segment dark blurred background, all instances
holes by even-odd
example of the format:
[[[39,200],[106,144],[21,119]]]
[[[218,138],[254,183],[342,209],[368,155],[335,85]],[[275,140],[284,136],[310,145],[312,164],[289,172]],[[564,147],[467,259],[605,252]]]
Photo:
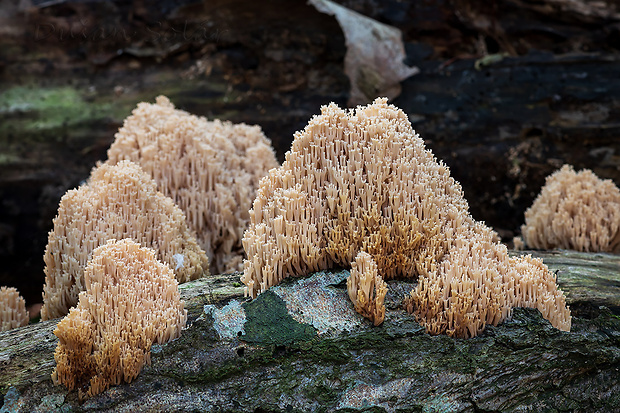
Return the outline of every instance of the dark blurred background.
[[[117,129],[139,101],[153,101],[158,94],[167,95],[177,107],[207,117],[260,125],[273,143],[281,162],[295,131],[303,128],[312,115],[331,100],[345,107],[351,95],[351,81],[343,66],[347,49],[343,28],[334,16],[320,12],[304,0],[260,0],[68,1],[0,0],[0,263],[0,285],[17,286],[29,305],[41,301],[44,250],[61,195],[85,179],[97,160],[103,159]],[[566,162],[620,183],[620,9],[618,1],[540,0],[437,0],[433,1],[335,0],[339,5],[401,30],[407,65],[419,67],[420,73],[401,81],[402,91],[392,102],[404,110],[430,149],[451,168],[453,176],[461,182],[475,218],[493,226],[506,242],[519,233],[525,209],[531,204],[547,176]],[[383,91],[364,89],[369,96]]]

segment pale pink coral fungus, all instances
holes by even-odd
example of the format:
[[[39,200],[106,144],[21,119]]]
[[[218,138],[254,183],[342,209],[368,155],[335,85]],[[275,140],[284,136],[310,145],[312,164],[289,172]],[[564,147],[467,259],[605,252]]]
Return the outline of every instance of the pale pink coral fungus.
[[[525,213],[525,223],[521,228],[523,240],[528,248],[549,249],[560,248],[581,251],[608,252],[620,252],[620,189],[610,180],[601,180],[590,170],[586,169],[576,172],[571,165],[564,165],[562,168],[547,177],[546,182],[532,205]]]
[[[256,199],[250,212],[250,225],[242,238],[247,257],[242,278],[252,298],[290,276],[299,276],[337,266],[351,266],[354,260],[363,260],[363,273],[374,274],[373,261],[378,275],[365,275],[378,287],[374,302],[379,307],[369,311],[370,300],[359,306],[357,281],[351,281],[350,295],[356,297],[356,309],[376,321],[381,319],[383,287],[382,280],[400,277],[418,279],[418,284],[407,301],[407,308],[433,334],[445,333],[460,337],[471,337],[481,332],[487,324],[497,324],[510,316],[512,306],[537,307],[554,326],[563,330],[570,330],[570,315],[563,293],[557,289],[554,275],[538,260],[527,257],[511,258],[493,230],[471,217],[460,184],[450,176],[449,169],[435,158],[412,128],[404,112],[381,98],[371,104],[346,112],[333,103],[322,108],[321,114],[312,118],[304,130],[296,133],[284,163],[261,180]],[[361,263],[356,263],[355,275]]]

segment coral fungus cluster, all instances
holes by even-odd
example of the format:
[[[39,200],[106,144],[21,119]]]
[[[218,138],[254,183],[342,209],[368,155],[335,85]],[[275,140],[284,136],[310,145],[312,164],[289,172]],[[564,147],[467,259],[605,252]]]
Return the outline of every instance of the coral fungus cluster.
[[[66,385],[70,390],[78,387],[81,397],[99,394],[111,385],[132,381],[139,373],[145,363],[150,363],[150,348],[153,343],[163,343],[178,337],[186,322],[187,314],[178,291],[178,285],[171,267],[157,260],[153,250],[143,247],[128,238],[120,241],[112,240],[95,249],[84,273],[85,291],[80,293],[78,303],[59,323],[54,333],[60,340],[55,352],[56,367],[52,376],[54,382]]]
[[[571,317],[562,292],[557,289],[556,278],[540,260],[530,256],[510,257],[505,246],[493,241],[484,226],[480,225],[479,232],[464,227],[455,234],[449,250],[439,263],[436,271],[420,274],[418,286],[414,289],[406,302],[406,307],[409,312],[414,313],[431,334],[445,333],[451,336],[462,337],[473,337],[483,330],[486,325],[495,325],[511,316],[512,307],[528,307],[538,309],[547,320],[555,327],[566,331],[570,329]]]
[[[184,214],[170,199],[157,190],[154,181],[137,165],[127,160],[114,165],[103,164],[93,170],[87,183],[76,189],[68,191],[61,199],[53,229],[50,233],[44,257],[46,274],[43,297],[44,303],[41,313],[43,320],[64,316],[77,302],[79,292],[85,289],[84,269],[94,249],[111,239],[130,238],[144,246],[155,248],[160,259],[172,267],[179,282],[185,282],[202,276],[208,269],[208,259],[197,243],[186,223]]]
[[[54,332],[60,339],[55,355],[54,381],[80,390],[80,396],[97,394],[114,384],[132,381],[150,359],[150,346],[178,337],[188,317],[178,293],[178,284],[208,273],[209,255],[214,272],[237,270],[242,258],[241,241],[247,255],[241,278],[252,298],[287,278],[337,266],[352,267],[346,288],[356,311],[379,325],[385,320],[386,280],[402,277],[419,281],[406,301],[406,307],[430,333],[469,338],[510,317],[513,306],[536,307],[557,329],[570,330],[571,318],[563,293],[557,289],[555,277],[541,261],[528,256],[511,258],[493,230],[471,217],[460,185],[450,176],[449,169],[428,151],[403,112],[383,99],[347,112],[330,103],[296,135],[283,165],[278,169],[273,151],[259,128],[207,120],[176,109],[167,98],[160,96],[155,104],[142,103],[125,122],[108,153],[108,161],[94,169],[87,183],[63,195],[45,253],[46,277],[42,318],[47,319],[68,313]],[[597,243],[615,237],[598,231]],[[584,207],[575,203],[568,212]]]
[[[277,166],[275,155],[270,143],[259,127],[214,120],[210,121],[177,109],[165,96],[159,96],[155,104],[141,103],[125,121],[108,152],[108,162],[113,164],[125,159],[138,163],[157,183],[159,190],[174,200],[184,212],[189,226],[196,234],[199,245],[206,251],[213,273],[229,272],[242,269],[243,253],[241,239],[249,221],[249,211],[260,179],[267,174],[268,170]]]
[[[336,266],[351,266],[360,253],[367,253],[376,266],[378,275],[371,275],[373,266],[367,259],[362,266],[382,291],[381,279],[400,277],[419,279],[418,287],[411,294],[408,307],[431,334],[445,333],[460,337],[471,337],[483,330],[486,324],[496,324],[509,317],[512,306],[538,307],[555,327],[565,330],[570,329],[570,314],[561,291],[557,290],[554,275],[540,262],[529,257],[509,258],[505,248],[491,229],[471,217],[460,186],[450,175],[447,167],[436,159],[413,130],[405,114],[384,99],[378,99],[372,104],[346,113],[334,104],[322,108],[321,115],[314,117],[303,131],[298,132],[282,166],[273,170],[262,180],[250,214],[251,223],[243,238],[247,258],[242,278],[252,298],[286,278]],[[377,321],[382,310],[361,305],[357,287],[349,292],[359,312]],[[374,303],[383,306],[378,291]],[[364,292],[365,300],[373,298]]]
[[[79,388],[81,396],[98,394],[110,385],[131,381],[150,358],[151,343],[162,343],[179,336],[187,317],[176,285],[209,274],[209,256],[216,272],[237,270],[242,262],[241,238],[249,219],[249,208],[260,179],[271,168],[277,166],[273,149],[259,127],[216,121],[211,122],[176,109],[167,98],[160,96],[155,104],[141,103],[124,123],[108,153],[109,161],[94,168],[86,184],[68,192],[62,197],[44,255],[46,277],[43,296],[42,320],[46,320],[68,314],[54,331],[60,340],[55,356],[57,365],[52,378],[70,389]]]
[[[525,223],[521,228],[523,240],[528,247],[543,249],[561,248],[582,251],[609,252],[620,252],[620,189],[610,180],[601,180],[591,171],[586,169],[576,172],[570,165],[565,165],[560,169],[547,177],[545,185],[531,207],[525,213]]]
[[[0,287],[0,332],[9,330],[27,325],[29,321],[29,317],[25,305],[25,301],[19,294],[18,290],[12,287],[4,287]]]

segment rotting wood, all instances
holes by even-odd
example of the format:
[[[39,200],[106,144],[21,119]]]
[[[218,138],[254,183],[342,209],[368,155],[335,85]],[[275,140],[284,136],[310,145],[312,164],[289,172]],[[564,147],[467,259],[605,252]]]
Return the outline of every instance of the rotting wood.
[[[203,305],[210,304],[220,308],[232,299],[244,301],[237,274],[217,276],[184,284],[181,289],[182,296],[188,302],[190,326],[179,339],[152,349],[152,365],[145,368],[134,382],[114,387],[80,405],[76,393],[52,384],[49,376],[54,365],[53,356],[56,340],[52,333],[56,321],[40,323],[0,334],[0,385],[6,408],[16,412],[70,409],[74,411],[131,411],[138,408],[161,411],[198,409],[202,411],[366,411],[423,410],[433,408],[454,412],[503,411],[526,408],[538,411],[546,409],[613,412],[620,393],[620,318],[617,312],[620,296],[620,257],[616,255],[552,251],[534,252],[558,272],[559,284],[567,294],[569,303],[577,306],[570,334],[553,329],[534,309],[516,309],[512,320],[495,327],[488,327],[478,338],[462,339],[427,335],[413,318],[394,306],[389,306],[384,324],[377,328],[357,314],[360,325],[348,332],[317,334],[309,324],[296,322],[279,296],[273,293],[261,295],[248,306],[242,304],[246,315],[245,336],[220,339],[211,313],[203,314]],[[280,328],[291,336],[259,334],[265,317],[278,321]],[[329,287],[346,299],[346,287],[341,283]],[[294,289],[298,281],[292,280],[282,288]]]

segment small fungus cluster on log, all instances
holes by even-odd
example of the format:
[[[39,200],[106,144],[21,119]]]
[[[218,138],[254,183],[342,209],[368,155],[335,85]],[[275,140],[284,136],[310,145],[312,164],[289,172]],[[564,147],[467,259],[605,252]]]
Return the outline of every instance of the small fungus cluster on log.
[[[591,170],[585,169],[577,172],[568,164],[546,178],[546,183],[532,205],[525,213],[525,223],[521,228],[523,241],[527,247],[539,249],[554,249],[558,248],[589,252],[620,252],[620,189],[610,180],[601,180]]]
[[[61,339],[56,354],[57,367],[53,375],[55,382],[64,384],[70,389],[79,388],[81,396],[98,394],[110,385],[133,380],[148,360],[152,342],[162,343],[179,336],[187,315],[180,300],[177,285],[209,274],[209,258],[215,261],[215,271],[234,270],[241,262],[240,240],[249,218],[248,211],[259,181],[268,169],[277,165],[273,148],[258,126],[206,120],[175,109],[167,98],[160,96],[155,104],[141,103],[127,119],[108,152],[109,159],[93,169],[87,182],[62,197],[45,252],[46,276],[43,296],[42,321],[66,315],[54,333]],[[201,245],[208,249],[209,257]]]
[[[54,333],[60,340],[55,352],[56,368],[52,374],[53,382],[66,385],[69,390],[78,388],[81,397],[99,394],[110,386],[119,384],[123,381],[130,382],[137,377],[145,363],[150,363],[150,348],[153,343],[164,343],[179,336],[186,323],[187,313],[180,298],[177,281],[171,268],[157,259],[154,251],[149,248],[144,248],[129,238],[119,241],[111,240],[94,250],[84,272],[85,291],[80,293],[77,305],[71,309],[68,315],[60,321]]]
[[[19,327],[27,325],[29,321],[29,317],[25,305],[25,301],[19,294],[18,290],[13,287],[0,287],[0,331],[7,331]]]
[[[43,320],[64,316],[78,302],[78,294],[85,289],[84,270],[95,249],[111,239],[130,238],[144,246],[156,249],[159,258],[173,268],[179,283],[199,278],[208,268],[208,260],[203,250],[198,246],[194,235],[187,226],[185,216],[179,207],[170,199],[157,190],[155,182],[135,162],[123,161],[115,165],[103,164],[94,168],[87,183],[76,189],[68,191],[61,199],[57,216],[54,220],[54,229],[50,233],[44,258],[45,262],[46,281],[43,295],[44,303],[41,314]]]

